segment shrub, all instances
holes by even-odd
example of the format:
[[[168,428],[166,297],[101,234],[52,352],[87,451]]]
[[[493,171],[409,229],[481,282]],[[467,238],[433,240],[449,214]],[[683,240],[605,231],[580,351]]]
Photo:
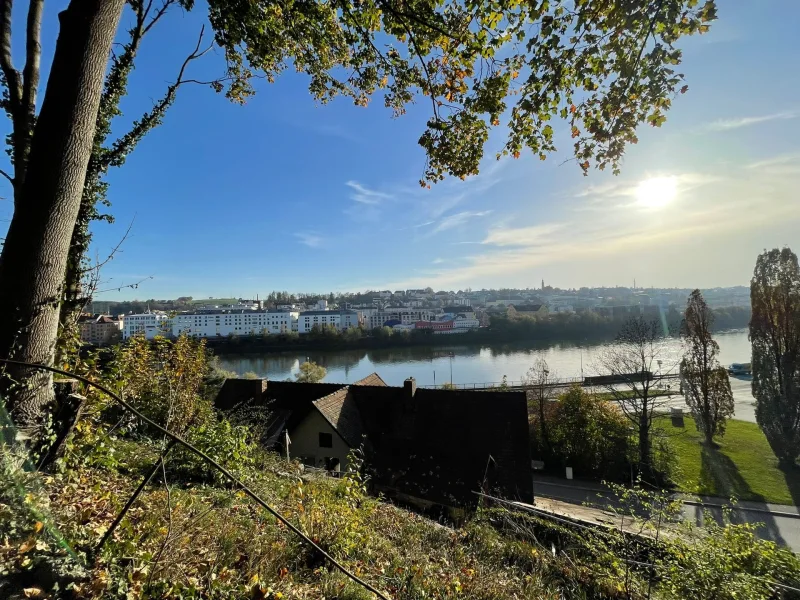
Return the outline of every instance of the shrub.
[[[629,440],[628,423],[615,405],[608,401],[596,398],[578,386],[574,386],[548,407],[545,418],[550,439],[550,446],[546,448],[539,438],[538,414],[532,415],[531,434],[534,445],[534,452],[543,458],[549,469],[551,465],[561,468],[571,466],[577,476],[612,479],[622,479],[627,472]]]
[[[134,406],[149,418],[173,432],[184,433],[194,424],[210,416],[210,409],[204,388],[207,377],[211,374],[211,366],[203,340],[198,341],[182,336],[174,342],[161,337],[148,341],[140,337],[135,337],[118,350],[110,370],[112,383],[123,397],[132,399]]]
[[[242,425],[234,425],[225,418],[210,418],[189,430],[186,440],[231,472],[242,471],[254,466],[256,449],[248,428]],[[174,448],[167,464],[171,473],[184,480],[205,481],[226,484],[226,477],[193,452],[181,446]]]

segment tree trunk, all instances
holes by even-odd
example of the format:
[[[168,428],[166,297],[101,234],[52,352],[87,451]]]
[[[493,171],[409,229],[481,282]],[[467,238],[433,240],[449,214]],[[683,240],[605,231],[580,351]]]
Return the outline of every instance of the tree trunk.
[[[72,0],[66,10],[59,14],[60,30],[41,111],[35,128],[25,182],[15,199],[15,210],[0,259],[0,354],[24,361],[52,365],[54,356],[67,255],[78,211],[92,145],[107,60],[125,0]],[[8,374],[21,385],[5,382],[0,390],[8,394],[8,406],[17,425],[38,434],[53,398],[52,375],[40,371],[18,368],[8,370]]]
[[[542,445],[545,450],[549,452],[550,446],[547,428],[545,420],[545,412],[544,407],[545,401],[543,389],[540,394],[539,402],[540,424],[540,429],[542,441]]]
[[[649,426],[647,412],[644,408],[639,416],[639,448],[640,470],[648,478],[651,474],[651,450]]]
[[[78,335],[77,326],[78,317],[85,301],[81,293],[81,270],[83,258],[87,249],[87,244],[82,242],[87,236],[80,233],[78,229],[84,229],[76,223],[71,239],[67,260],[64,280],[63,295],[59,318],[59,329],[56,353],[56,362],[62,362],[73,348],[73,344]],[[82,201],[77,221],[81,220],[81,212],[85,212]]]

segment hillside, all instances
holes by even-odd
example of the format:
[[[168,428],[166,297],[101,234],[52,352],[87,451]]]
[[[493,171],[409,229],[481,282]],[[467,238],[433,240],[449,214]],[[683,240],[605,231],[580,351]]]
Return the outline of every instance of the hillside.
[[[8,418],[0,424],[0,539],[0,598],[107,598],[324,599],[354,600],[374,597],[356,578],[392,600],[548,598],[571,599],[706,598],[710,600],[789,598],[786,586],[800,588],[800,560],[790,552],[756,538],[752,525],[711,527],[698,532],[682,524],[668,498],[640,490],[619,488],[618,508],[626,531],[642,531],[644,538],[620,532],[614,524],[597,529],[504,503],[461,507],[450,519],[425,517],[371,495],[369,457],[354,449],[347,462],[352,469],[337,478],[290,461],[263,447],[270,411],[247,405],[219,415],[210,403],[224,383],[203,345],[182,337],[175,342],[134,340],[102,363],[92,358],[73,357],[71,372],[106,386],[107,394],[94,385],[81,388],[86,399],[79,419],[61,457],[49,463],[54,446],[29,456]],[[188,445],[167,443],[166,430],[188,441]]]
[[[149,467],[157,461],[159,443],[105,435],[90,426],[82,426],[72,449],[55,474],[41,475],[13,469],[10,452],[3,453],[3,486],[0,500],[2,597],[129,598],[372,598],[372,594],[345,577],[243,494],[225,485],[177,450],[137,501],[95,560],[86,559]],[[648,585],[648,571],[630,562],[652,558],[648,545],[635,544],[617,534],[601,534],[496,508],[481,509],[458,526],[446,526],[366,495],[366,487],[357,474],[338,479],[307,473],[271,453],[260,453],[235,471],[248,485],[336,559],[392,599],[437,598],[644,598]],[[660,545],[655,563],[663,567],[653,582],[655,597],[678,598],[692,590],[706,592],[693,597],[728,598],[746,589],[748,598],[778,597],[767,581],[795,580],[800,572],[795,556],[768,543],[756,541],[749,530],[736,528],[712,536],[713,541]],[[739,583],[732,588],[721,575],[737,572]],[[47,594],[54,581],[62,588],[58,594]],[[689,577],[684,569],[698,569]],[[13,597],[13,590],[27,590]]]

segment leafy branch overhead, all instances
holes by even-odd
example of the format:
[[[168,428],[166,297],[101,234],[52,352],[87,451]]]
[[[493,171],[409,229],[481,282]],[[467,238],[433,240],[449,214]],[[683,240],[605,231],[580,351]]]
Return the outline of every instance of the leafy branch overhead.
[[[251,78],[259,71],[271,81],[290,66],[311,76],[310,91],[322,103],[338,95],[351,96],[357,105],[365,105],[372,94],[383,89],[385,104],[399,116],[419,93],[431,99],[432,117],[419,141],[429,155],[424,179],[435,182],[449,173],[462,178],[477,172],[491,126],[505,125],[508,135],[501,153],[517,157],[526,148],[543,159],[555,149],[553,115],[568,121],[574,143],[574,154],[585,173],[593,164],[601,169],[611,166],[616,173],[627,143],[636,143],[635,127],[643,122],[660,127],[675,95],[688,89],[676,67],[681,63],[681,51],[674,45],[682,36],[706,32],[717,14],[714,0],[546,0],[527,2],[509,0],[446,2],[439,0],[384,1],[378,0],[289,1],[210,0],[209,7],[217,44],[224,49],[231,79],[226,95],[239,103],[253,93]]]

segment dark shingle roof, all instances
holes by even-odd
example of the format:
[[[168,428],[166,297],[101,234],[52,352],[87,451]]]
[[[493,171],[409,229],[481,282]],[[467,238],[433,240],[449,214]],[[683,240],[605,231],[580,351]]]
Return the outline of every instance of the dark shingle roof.
[[[267,384],[267,380],[261,379],[230,378],[225,380],[216,397],[215,402],[216,408],[226,411],[233,409],[238,406],[250,404],[254,402],[258,404],[262,401],[264,392]]]
[[[457,306],[449,306],[443,307],[442,311],[445,313],[470,313],[474,312],[474,308],[470,306]]]
[[[219,410],[227,411],[243,406],[264,408],[268,414],[266,438],[273,443],[278,441],[278,434],[286,427],[293,430],[314,408],[312,402],[343,388],[344,384],[316,383],[305,383],[274,381],[263,379],[237,379],[226,379],[215,400],[215,405]]]
[[[524,305],[520,304],[521,305],[513,305],[515,310],[518,312],[537,312],[541,309],[543,305],[541,304]]]
[[[487,487],[505,497],[531,501],[533,494],[530,467],[529,435],[526,397],[524,392],[491,392],[418,389],[412,399],[401,387],[351,386],[348,390],[358,409],[364,431],[370,441],[371,448],[368,456],[374,484],[387,494],[398,492],[446,505],[473,505],[477,497],[471,492],[480,491],[487,473]]]

